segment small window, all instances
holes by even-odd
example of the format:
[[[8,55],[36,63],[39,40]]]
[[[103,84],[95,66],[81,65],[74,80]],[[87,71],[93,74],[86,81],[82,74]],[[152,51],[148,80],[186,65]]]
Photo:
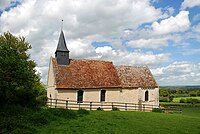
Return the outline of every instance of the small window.
[[[106,90],[101,90],[101,99],[100,97],[101,101],[100,99],[101,103],[103,101],[105,101],[105,96]]]
[[[77,103],[83,103],[83,91],[79,90],[77,94]]]
[[[148,101],[149,99],[149,92],[147,90],[145,93],[145,101]]]

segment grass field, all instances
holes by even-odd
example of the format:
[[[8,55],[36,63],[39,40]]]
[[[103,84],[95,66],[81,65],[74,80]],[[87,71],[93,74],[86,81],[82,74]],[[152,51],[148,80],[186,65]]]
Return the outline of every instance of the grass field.
[[[101,134],[99,133],[108,134],[122,134],[120,133],[129,134],[170,134],[199,134],[200,130],[200,107],[184,107],[182,113],[180,114],[152,113],[154,112],[145,113],[143,112],[107,111],[74,111],[62,109],[53,109],[45,108],[34,110],[30,109],[26,109],[14,108],[14,113],[12,113],[13,109],[5,116],[4,112],[0,110],[0,133],[28,133],[51,134]]]
[[[191,98],[200,100],[200,97],[176,97],[178,98],[174,98],[173,101],[173,102],[178,103],[180,102],[180,99],[184,99]]]
[[[79,134],[82,133],[87,134],[89,133],[94,134],[98,133],[117,134],[132,134],[130,133],[137,134],[173,134],[189,134],[187,133],[194,134],[198,134],[200,131],[200,118],[196,116],[190,116],[192,115],[187,116],[179,115],[167,114],[151,113],[129,112],[122,112],[118,111],[110,112],[92,111],[89,115],[79,118],[75,120],[67,120],[69,121],[63,120],[53,122],[47,126],[44,127],[39,130],[39,133],[43,134],[50,133],[56,133],[60,134],[69,133]]]

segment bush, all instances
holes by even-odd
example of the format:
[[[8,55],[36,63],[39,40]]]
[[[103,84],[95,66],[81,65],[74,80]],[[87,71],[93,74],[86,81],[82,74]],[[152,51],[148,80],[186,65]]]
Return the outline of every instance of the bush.
[[[99,111],[103,111],[103,108],[99,107],[96,109]]]
[[[153,108],[152,112],[160,113],[164,112],[159,108]]]
[[[118,111],[120,110],[116,107],[112,107],[112,111]]]
[[[175,96],[171,95],[169,97],[169,102],[172,102],[174,97]]]
[[[193,98],[187,98],[186,101],[187,103],[196,104],[196,103],[200,103],[200,100]]]
[[[159,100],[161,102],[169,102],[169,98],[167,97],[160,97]]]
[[[180,101],[178,102],[182,103],[186,103],[186,99],[180,99]]]
[[[195,91],[190,91],[189,94],[192,98],[193,97],[197,96],[197,92]]]

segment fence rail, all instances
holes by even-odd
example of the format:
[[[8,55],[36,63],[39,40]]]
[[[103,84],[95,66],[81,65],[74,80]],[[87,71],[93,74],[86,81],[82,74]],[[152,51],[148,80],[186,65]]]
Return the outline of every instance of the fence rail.
[[[73,100],[69,100],[55,99],[48,98],[47,101],[47,105],[52,108],[58,108],[73,109],[78,110],[78,109],[95,110],[100,109],[104,110],[108,110],[119,109],[121,111],[141,111],[148,112],[152,111],[153,108],[158,108],[158,106],[154,105],[143,104],[129,103],[111,102],[98,102],[82,101],[81,103]]]

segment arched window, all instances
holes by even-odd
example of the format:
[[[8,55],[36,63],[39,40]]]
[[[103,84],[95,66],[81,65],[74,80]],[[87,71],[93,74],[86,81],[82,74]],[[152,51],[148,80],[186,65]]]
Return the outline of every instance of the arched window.
[[[83,91],[81,90],[80,89],[77,93],[77,103],[83,103]]]
[[[149,92],[147,91],[145,91],[145,101],[148,101],[149,99]]]

